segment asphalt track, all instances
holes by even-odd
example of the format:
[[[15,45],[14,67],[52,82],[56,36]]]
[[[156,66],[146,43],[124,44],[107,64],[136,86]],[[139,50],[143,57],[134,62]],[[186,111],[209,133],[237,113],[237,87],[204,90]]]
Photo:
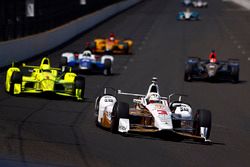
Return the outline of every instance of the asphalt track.
[[[250,88],[250,30],[250,12],[229,2],[223,2],[216,0],[209,1],[209,9],[199,9],[203,20],[192,22],[179,22],[175,20],[176,15],[179,10],[183,9],[177,0],[147,0],[146,1],[109,20],[86,33],[49,56],[56,67],[58,65],[60,54],[65,51],[82,50],[84,42],[100,36],[107,36],[111,31],[121,37],[128,37],[133,39],[135,43],[133,50],[134,54],[125,56],[116,56],[114,69],[115,75],[108,77],[100,75],[86,75],[86,102],[78,102],[68,99],[28,96],[15,97],[4,93],[4,71],[0,76],[0,155],[0,166],[76,166],[105,167],[162,166],[189,167],[198,166],[206,167],[217,166],[250,166],[250,114],[249,110]],[[116,135],[102,129],[97,128],[94,123],[94,98],[102,93],[103,87],[110,86],[131,92],[144,93],[153,76],[158,76],[161,95],[167,95],[173,92],[189,94],[187,101],[192,105],[194,109],[203,108],[211,110],[213,115],[213,121],[211,137],[214,145],[204,145],[190,141],[176,142],[145,136],[127,137]],[[206,58],[211,48],[216,48],[219,59],[236,58],[240,59],[241,66],[240,77],[240,83],[236,84],[224,82],[217,83],[197,82],[183,82],[184,62],[188,56],[197,56]],[[27,62],[27,64],[38,64],[41,58]]]

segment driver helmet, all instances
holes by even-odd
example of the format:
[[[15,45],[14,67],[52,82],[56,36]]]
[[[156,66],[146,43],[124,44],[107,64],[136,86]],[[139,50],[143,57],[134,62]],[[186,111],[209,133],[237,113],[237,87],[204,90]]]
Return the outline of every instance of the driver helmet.
[[[159,94],[155,93],[154,93],[150,95],[149,100],[149,104],[154,103],[160,103],[160,99],[161,101]]]
[[[112,33],[111,32],[109,39],[110,41],[114,41],[115,39],[115,35]]]
[[[215,50],[213,49],[212,49],[209,57],[210,59],[210,63],[216,63],[217,62]]]
[[[211,58],[210,61],[210,63],[216,63],[217,62],[216,58]]]
[[[91,51],[84,51],[83,54],[83,56],[90,57],[91,57]]]
[[[188,8],[186,8],[186,12],[190,12],[190,9]]]
[[[41,67],[42,70],[45,71],[49,71],[50,69],[50,65],[48,64],[43,64]]]

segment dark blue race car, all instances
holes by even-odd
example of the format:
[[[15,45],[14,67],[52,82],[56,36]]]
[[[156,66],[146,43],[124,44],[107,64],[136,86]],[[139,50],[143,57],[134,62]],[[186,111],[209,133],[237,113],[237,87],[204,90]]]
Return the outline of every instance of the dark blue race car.
[[[199,80],[222,81],[230,81],[236,84],[239,80],[239,76],[240,66],[239,60],[235,59],[230,59],[227,61],[219,61],[203,60],[199,58],[195,57],[189,57],[186,62],[185,69],[184,80],[186,81]]]

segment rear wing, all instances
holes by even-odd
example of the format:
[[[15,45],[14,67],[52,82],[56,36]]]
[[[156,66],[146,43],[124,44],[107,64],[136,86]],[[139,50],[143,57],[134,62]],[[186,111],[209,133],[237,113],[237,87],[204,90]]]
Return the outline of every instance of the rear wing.
[[[40,69],[40,66],[35,66],[27,65],[24,63],[23,62],[22,67],[27,68]],[[62,69],[60,68],[53,67],[49,68],[52,70],[56,70],[60,71]]]
[[[144,97],[147,95],[141,94],[132,93],[126,92],[121,91],[123,90],[116,89],[109,87],[108,87],[104,89],[104,94],[109,94],[107,93],[109,89],[110,91],[111,89],[114,93],[115,92],[116,95],[123,95],[127,96],[140,97]],[[162,100],[168,100],[168,98],[166,97],[161,97]]]

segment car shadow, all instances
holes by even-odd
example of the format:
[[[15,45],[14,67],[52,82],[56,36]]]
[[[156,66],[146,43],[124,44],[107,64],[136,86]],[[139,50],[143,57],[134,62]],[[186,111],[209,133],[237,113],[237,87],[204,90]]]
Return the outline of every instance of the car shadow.
[[[215,84],[237,84],[235,85],[240,84],[245,84],[249,81],[244,80],[240,80],[237,82],[233,82],[226,80],[207,80],[197,79],[193,79],[193,80],[188,82],[188,83],[197,82],[202,83],[200,82]]]

